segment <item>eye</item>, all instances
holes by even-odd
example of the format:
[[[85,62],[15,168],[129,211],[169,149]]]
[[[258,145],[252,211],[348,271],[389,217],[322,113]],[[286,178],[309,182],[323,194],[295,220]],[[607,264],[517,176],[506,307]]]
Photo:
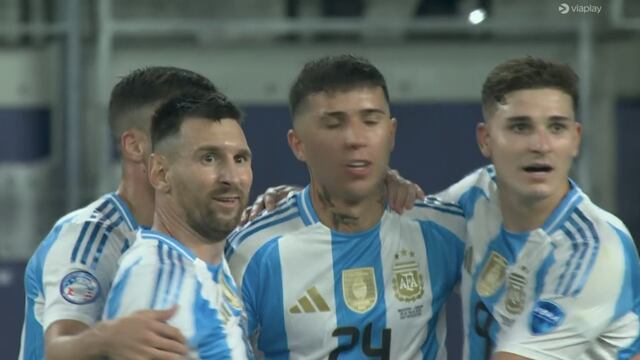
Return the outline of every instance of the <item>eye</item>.
[[[523,133],[527,131],[529,127],[527,124],[523,123],[515,123],[510,126],[510,130],[517,133]]]
[[[214,154],[212,153],[207,153],[202,156],[201,161],[206,164],[212,163],[215,162],[216,158]]]
[[[238,155],[234,157],[236,163],[240,164],[247,163],[249,161],[249,157],[245,155]]]
[[[563,123],[552,123],[550,127],[552,133],[558,133],[562,132],[567,129],[567,125]]]
[[[382,119],[382,115],[380,114],[371,114],[365,117],[364,123],[369,126],[374,126],[380,123]]]

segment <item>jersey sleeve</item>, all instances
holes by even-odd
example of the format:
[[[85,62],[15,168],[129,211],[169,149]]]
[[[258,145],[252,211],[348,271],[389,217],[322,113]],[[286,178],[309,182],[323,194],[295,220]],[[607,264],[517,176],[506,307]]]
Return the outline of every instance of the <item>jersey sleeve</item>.
[[[583,261],[584,267],[572,266],[570,252],[563,253],[561,249],[555,252],[556,262],[539,276],[544,282],[543,290],[510,328],[505,328],[498,334],[496,352],[507,352],[531,358],[574,359],[585,353],[594,358],[627,358],[638,352],[640,324],[638,316],[640,277],[638,257],[630,237],[612,227],[603,233],[599,240],[591,245],[591,254],[595,254],[593,247],[599,244],[597,255],[593,256],[593,263],[590,267],[590,251],[585,251]],[[598,353],[589,353],[593,351],[592,343],[598,343],[597,349]],[[574,264],[578,264],[578,258],[574,256]]]
[[[77,320],[91,327],[100,318],[110,285],[117,268],[117,261],[122,251],[109,238],[120,230],[111,228],[105,223],[88,221],[83,223],[70,222],[62,225],[57,230],[57,238],[53,243],[43,262],[42,273],[42,284],[45,301],[43,316],[43,329],[47,329],[53,322],[60,320]]]

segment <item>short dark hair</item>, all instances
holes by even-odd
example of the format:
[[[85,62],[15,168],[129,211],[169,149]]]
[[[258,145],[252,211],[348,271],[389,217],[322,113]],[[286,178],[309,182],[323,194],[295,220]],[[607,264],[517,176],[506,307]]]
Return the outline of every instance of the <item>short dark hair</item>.
[[[226,96],[218,92],[205,95],[201,93],[186,93],[170,99],[159,108],[152,118],[151,131],[151,137],[152,149],[155,150],[157,145],[165,139],[173,136],[179,133],[182,124],[188,118],[201,118],[213,121],[218,121],[228,118],[236,120],[240,124],[242,124],[242,113]]]
[[[529,56],[521,58],[510,59],[496,66],[488,75],[482,87],[482,106],[485,116],[495,110],[496,104],[504,101],[504,96],[513,91],[530,89],[553,88],[562,91],[571,96],[574,110],[577,110],[579,97],[578,92],[578,75],[567,65]]]
[[[352,55],[339,55],[337,56],[325,56],[306,63],[294,82],[289,93],[289,104],[292,120],[294,120],[296,114],[305,98],[313,93],[350,90],[361,86],[372,87],[381,87],[384,93],[385,98],[389,103],[389,95],[385,79],[381,72],[365,58]]]
[[[147,118],[138,118],[132,117],[135,112],[146,106],[157,104],[158,106],[170,98],[187,91],[201,91],[207,93],[218,92],[216,87],[208,78],[189,70],[167,66],[152,66],[135,70],[124,77],[116,84],[111,93],[109,104],[109,123],[112,134],[117,139],[126,129],[135,128],[148,131],[150,125]]]

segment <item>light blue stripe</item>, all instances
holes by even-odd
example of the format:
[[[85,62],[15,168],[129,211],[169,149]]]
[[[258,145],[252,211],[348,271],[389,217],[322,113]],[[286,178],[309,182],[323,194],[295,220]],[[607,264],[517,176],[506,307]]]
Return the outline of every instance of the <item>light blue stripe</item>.
[[[91,268],[95,270],[97,267],[104,248],[107,242],[110,238],[111,232],[125,219],[121,216],[109,225],[105,230],[103,234],[92,262]]]
[[[242,284],[242,297],[246,307],[248,319],[248,330],[251,337],[257,330],[261,331],[257,343],[259,351],[263,351],[268,359],[289,360],[288,340],[286,335],[284,307],[282,274],[278,238],[270,240],[256,252],[247,265]]]
[[[150,309],[155,309],[158,296],[159,288],[161,285],[164,266],[163,243],[164,242],[158,241],[157,244],[157,254],[160,264],[156,278],[154,290],[150,305]]]
[[[477,201],[481,198],[487,198],[487,196],[483,189],[477,186],[473,186],[463,193],[460,197],[458,201],[458,205],[460,205],[463,211],[465,219],[471,219],[474,217],[475,209]]]
[[[620,294],[617,300],[614,315],[612,321],[615,321],[632,312],[636,314],[640,318],[640,268],[637,250],[629,234],[611,224],[608,225],[614,230],[618,237],[625,257],[624,277]],[[618,354],[618,359],[628,360],[634,355],[640,352],[640,333],[638,333],[635,340],[626,348],[619,349]]]
[[[592,270],[599,251],[600,246],[600,242],[599,237],[593,223],[590,221],[580,209],[576,209],[576,213],[579,218],[586,224],[590,232],[593,242],[591,255],[589,261],[583,274],[579,282],[576,287],[573,291],[571,295],[575,296],[583,289],[586,282]]]
[[[431,286],[430,292],[432,295],[431,307],[432,311],[431,319],[427,322],[427,337],[421,348],[423,354],[425,359],[436,359],[440,349],[437,336],[437,326],[440,314],[444,305],[456,284],[459,280],[464,256],[464,244],[463,240],[459,238],[445,228],[434,222],[422,222],[420,223],[428,261],[428,274]]]
[[[113,286],[110,291],[109,297],[106,306],[106,319],[114,319],[119,313],[123,295],[128,283],[131,273],[132,269],[136,266],[141,262],[142,258],[138,258],[132,265],[125,269],[122,275],[118,280]]]
[[[578,246],[577,241],[572,232],[565,225],[558,231],[562,231],[568,239],[570,239],[572,247],[572,253],[565,263],[563,271],[560,276],[555,290],[555,294],[561,294],[561,288],[566,276],[571,268],[571,263],[573,263],[575,259],[578,254]]]
[[[576,264],[570,272],[570,277],[563,291],[561,295],[568,296],[571,289],[576,281],[579,272],[582,267],[582,265],[585,256],[589,248],[589,242],[587,236],[585,232],[584,225],[578,224],[574,215],[568,219],[568,223],[569,223],[577,230],[580,241],[579,243],[580,249],[580,253],[577,257]]]
[[[370,349],[381,349],[384,331],[386,327],[386,311],[384,277],[382,271],[383,267],[381,258],[380,223],[375,227],[364,232],[344,234],[332,230],[332,255],[334,278],[334,299],[336,306],[336,327],[356,327],[360,334],[360,338],[352,348],[340,352],[340,359],[359,359],[366,358],[364,353],[365,341],[370,342]],[[362,313],[356,312],[349,308],[345,302],[342,283],[344,270],[359,268],[369,268],[373,268],[374,280],[377,288],[376,301],[372,308]],[[352,336],[338,336],[338,346],[346,346],[352,342]],[[367,296],[372,295],[373,289],[367,289]],[[366,329],[371,326],[371,334],[366,334]]]
[[[55,225],[51,231],[42,242],[28,262],[24,276],[25,302],[25,313],[24,324],[25,330],[23,342],[24,348],[24,359],[44,359],[44,331],[40,322],[36,319],[35,310],[35,299],[39,296],[44,296],[43,270],[45,262],[51,247],[58,238],[63,227],[71,221],[70,217]]]

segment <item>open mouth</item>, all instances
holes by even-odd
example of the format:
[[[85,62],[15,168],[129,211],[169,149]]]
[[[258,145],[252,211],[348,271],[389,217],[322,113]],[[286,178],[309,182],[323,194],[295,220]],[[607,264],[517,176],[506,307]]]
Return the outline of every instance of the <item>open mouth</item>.
[[[532,164],[534,165],[530,165],[523,167],[523,170],[528,173],[548,173],[552,171],[553,167],[547,164]]]
[[[355,169],[364,168],[365,168],[371,164],[369,161],[361,160],[355,160],[348,163],[347,162],[347,167]]]

